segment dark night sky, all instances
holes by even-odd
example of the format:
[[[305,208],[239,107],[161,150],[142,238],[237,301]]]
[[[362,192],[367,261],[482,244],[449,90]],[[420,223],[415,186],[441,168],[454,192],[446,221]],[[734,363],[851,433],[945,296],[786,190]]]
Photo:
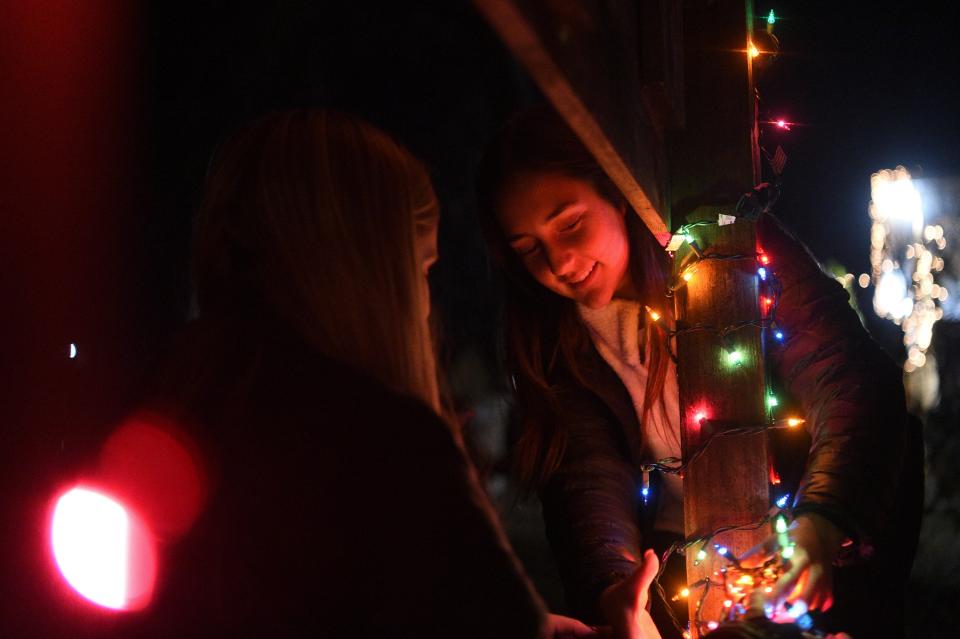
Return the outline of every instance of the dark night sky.
[[[758,82],[768,110],[804,124],[785,134],[790,156],[787,196],[782,205],[793,226],[821,253],[834,256],[858,271],[866,270],[866,244],[869,226],[866,208],[869,197],[869,175],[876,170],[901,164],[912,170],[920,166],[928,176],[954,176],[960,168],[960,130],[956,116],[960,102],[953,71],[959,58],[955,27],[959,16],[956,5],[920,9],[916,6],[848,3],[794,3],[783,8],[774,5],[783,18],[777,26],[783,53]]]

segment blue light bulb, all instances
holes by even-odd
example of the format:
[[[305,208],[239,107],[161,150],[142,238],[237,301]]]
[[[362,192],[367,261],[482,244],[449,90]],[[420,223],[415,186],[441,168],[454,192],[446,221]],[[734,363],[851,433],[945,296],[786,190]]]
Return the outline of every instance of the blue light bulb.
[[[807,614],[808,610],[808,606],[802,599],[798,599],[791,605],[787,611],[787,615],[795,619],[799,620],[799,618]]]
[[[758,267],[758,273],[760,277],[760,279],[765,281],[767,277],[767,272],[765,268],[764,267],[760,267],[759,269]]]

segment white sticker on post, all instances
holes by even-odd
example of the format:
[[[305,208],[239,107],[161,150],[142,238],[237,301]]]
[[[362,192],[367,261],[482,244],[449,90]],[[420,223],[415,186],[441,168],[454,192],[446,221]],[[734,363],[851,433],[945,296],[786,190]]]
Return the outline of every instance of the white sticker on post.
[[[676,234],[671,237],[670,241],[666,247],[665,251],[673,252],[677,251],[683,244],[687,237],[683,234]]]

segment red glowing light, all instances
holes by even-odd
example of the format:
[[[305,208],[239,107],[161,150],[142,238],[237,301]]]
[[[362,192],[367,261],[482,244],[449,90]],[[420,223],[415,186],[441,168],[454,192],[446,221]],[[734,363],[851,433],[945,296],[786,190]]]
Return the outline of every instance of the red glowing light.
[[[769,470],[769,480],[772,485],[779,485],[781,482],[781,478],[778,472],[774,466],[770,463]]]
[[[78,486],[66,491],[56,500],[50,526],[51,549],[56,565],[66,582],[80,595],[99,606],[114,610],[135,610],[145,607],[152,596],[156,573],[156,550],[152,535],[136,514],[106,493],[96,489]]]
[[[770,257],[765,254],[761,253],[759,256],[760,263],[764,265],[768,265],[770,261]]]
[[[710,419],[710,407],[708,403],[704,401],[700,402],[696,402],[689,410],[687,418],[692,420],[692,425],[698,430],[707,427]]]
[[[156,415],[142,415],[123,424],[110,437],[101,450],[99,479],[121,496],[126,503],[135,505],[155,533],[164,537],[176,537],[186,532],[197,518],[205,500],[206,490],[205,475],[200,457],[191,441],[173,424]]]
[[[763,304],[768,307],[773,304],[773,300],[771,298],[767,297],[763,297],[762,300]]]

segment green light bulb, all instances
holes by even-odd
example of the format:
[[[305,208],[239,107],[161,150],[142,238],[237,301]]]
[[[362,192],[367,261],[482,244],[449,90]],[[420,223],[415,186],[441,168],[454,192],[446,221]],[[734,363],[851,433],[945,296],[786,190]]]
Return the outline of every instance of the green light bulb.
[[[730,351],[727,354],[728,363],[732,365],[737,365],[741,364],[743,360],[743,356],[742,352],[737,349]]]
[[[782,517],[777,517],[775,523],[775,529],[778,534],[783,534],[787,532],[787,525],[786,520]]]
[[[707,558],[707,554],[705,550],[701,549],[697,552],[696,559],[698,561],[703,561]]]
[[[776,18],[774,11],[774,10],[771,9],[767,17],[767,23],[771,25],[775,24]]]
[[[767,396],[767,406],[770,408],[774,408],[779,405],[778,399],[772,394]]]
[[[784,559],[790,559],[794,554],[794,546],[791,545],[784,548],[783,549],[781,554]]]

